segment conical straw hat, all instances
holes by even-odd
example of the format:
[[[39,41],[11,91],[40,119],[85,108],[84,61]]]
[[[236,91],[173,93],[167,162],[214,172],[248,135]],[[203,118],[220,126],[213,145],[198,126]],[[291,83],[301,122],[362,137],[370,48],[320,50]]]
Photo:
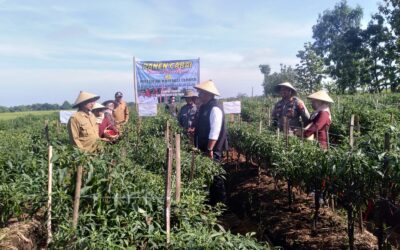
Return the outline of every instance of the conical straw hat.
[[[296,94],[297,94],[297,90],[293,87],[291,83],[287,82],[283,82],[285,83],[281,83],[277,85],[276,84],[275,91],[277,92],[279,91],[281,87],[285,87],[290,89],[294,91],[295,93]]]
[[[93,107],[92,110],[92,111],[98,109],[106,109],[106,107],[101,104],[96,102]]]
[[[184,95],[183,98],[198,97],[194,92],[193,90],[189,89],[190,90],[186,90]]]
[[[215,95],[220,96],[220,94],[212,80],[208,80],[208,81],[201,83],[195,86],[196,89],[205,91]]]
[[[89,100],[91,100],[95,101],[99,99],[100,97],[100,96],[90,93],[82,91],[81,91],[78,96],[73,106],[73,108],[75,108],[80,104]]]
[[[323,90],[321,90],[319,91],[314,93],[308,96],[307,98],[312,99],[318,100],[330,103],[334,103],[333,99]]]

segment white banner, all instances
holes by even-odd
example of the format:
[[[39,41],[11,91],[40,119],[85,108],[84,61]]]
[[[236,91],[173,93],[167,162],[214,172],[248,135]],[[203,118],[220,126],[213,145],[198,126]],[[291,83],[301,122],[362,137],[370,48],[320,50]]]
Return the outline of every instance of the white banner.
[[[69,119],[76,111],[74,110],[63,110],[59,111],[59,119],[61,124],[67,124]]]
[[[140,117],[147,116],[156,116],[157,114],[157,103],[140,103],[138,104],[139,110],[139,115]]]
[[[233,101],[231,102],[223,102],[223,107],[225,115],[226,114],[240,114],[241,112],[241,102],[239,101]]]

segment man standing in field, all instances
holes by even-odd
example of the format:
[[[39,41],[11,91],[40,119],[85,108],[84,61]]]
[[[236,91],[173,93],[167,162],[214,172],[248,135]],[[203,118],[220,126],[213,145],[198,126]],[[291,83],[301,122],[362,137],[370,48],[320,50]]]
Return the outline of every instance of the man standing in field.
[[[98,129],[98,125],[96,123],[96,118],[91,112],[96,102],[100,97],[94,94],[89,93],[81,91],[78,96],[72,108],[78,108],[78,111],[69,119],[67,127],[71,144],[77,147],[83,151],[91,153],[95,152],[98,148],[100,140]]]
[[[198,120],[195,129],[195,145],[210,158],[216,161],[220,161],[222,157],[222,152],[227,149],[227,132],[224,114],[222,106],[214,97],[220,95],[213,82],[210,80],[194,86],[199,92],[198,96],[202,104],[198,114]],[[209,199],[212,206],[219,202],[226,202],[226,195],[224,178],[221,174],[213,177],[213,181],[210,188],[210,195]]]
[[[208,155],[212,159],[219,161],[222,156],[222,152],[227,149],[227,133],[224,114],[222,106],[214,97],[220,95],[213,82],[210,80],[195,86],[199,93],[199,98],[202,103],[199,111],[197,124],[195,130],[195,144],[200,150]]]
[[[291,133],[296,129],[300,128],[302,123],[305,125],[309,122],[309,118],[310,116],[308,111],[302,100],[296,97],[297,91],[289,82],[285,82],[277,85],[275,91],[279,93],[282,98],[279,102],[277,102],[272,112],[272,122],[274,127],[278,127],[283,132],[284,124],[284,117],[286,117],[288,122],[288,132]]]
[[[125,101],[123,99],[122,101],[123,94],[120,92],[116,92],[115,95],[115,101],[117,105],[114,110],[113,114],[114,114],[115,121],[118,128],[119,128],[127,123],[129,118],[129,110],[127,105]]]
[[[197,108],[195,102],[196,98],[197,100],[197,95],[195,95],[194,91],[190,90],[186,90],[184,96],[182,97],[186,99],[186,103],[180,110],[178,114],[178,121],[180,125],[184,130],[186,134],[193,138],[195,123],[196,118],[197,114]]]

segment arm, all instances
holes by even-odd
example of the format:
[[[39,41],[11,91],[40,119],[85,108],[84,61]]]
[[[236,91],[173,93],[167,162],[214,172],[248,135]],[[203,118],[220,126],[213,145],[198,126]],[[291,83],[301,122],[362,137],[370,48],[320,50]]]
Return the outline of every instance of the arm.
[[[125,104],[125,108],[124,112],[125,116],[124,123],[127,123],[129,119],[129,109],[126,103]]]
[[[301,100],[298,100],[298,102],[297,107],[300,115],[303,122],[303,124],[304,126],[308,124],[310,121],[310,116],[309,112],[307,108]]]
[[[271,113],[271,123],[273,127],[277,127],[278,125],[277,109],[277,105],[278,103],[276,104],[275,105]]]
[[[310,128],[304,131],[304,136],[307,137],[308,137],[316,132],[321,130],[323,127],[329,123],[329,113],[327,112],[320,112],[313,122],[313,123],[310,127]]]
[[[73,117],[71,117],[68,123],[68,130],[70,134],[70,139],[73,145],[77,146],[79,148],[83,148],[83,146],[80,141],[79,138],[80,138],[79,133],[79,125],[77,119]]]
[[[214,148],[219,136],[222,126],[223,114],[221,109],[217,107],[215,107],[211,110],[210,115],[210,131],[208,139],[208,143],[207,148],[211,150],[210,151],[209,153],[211,158],[212,158],[212,151]]]

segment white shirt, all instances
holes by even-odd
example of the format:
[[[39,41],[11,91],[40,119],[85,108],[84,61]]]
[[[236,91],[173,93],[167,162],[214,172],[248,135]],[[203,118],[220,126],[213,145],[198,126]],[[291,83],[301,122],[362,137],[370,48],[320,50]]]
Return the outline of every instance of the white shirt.
[[[217,140],[219,136],[222,126],[223,114],[221,109],[217,107],[213,107],[210,113],[210,131],[208,139],[211,140]]]

